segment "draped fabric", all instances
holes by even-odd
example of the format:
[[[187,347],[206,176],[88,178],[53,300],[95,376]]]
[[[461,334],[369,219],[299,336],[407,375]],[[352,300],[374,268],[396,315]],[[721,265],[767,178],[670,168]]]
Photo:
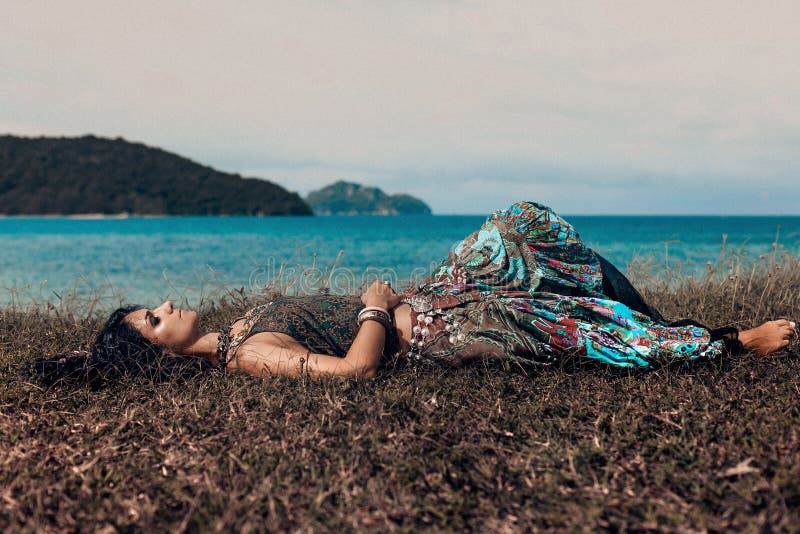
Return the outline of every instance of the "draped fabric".
[[[412,306],[412,325],[421,344],[409,354],[419,361],[459,365],[471,360],[493,358],[508,359],[528,363],[551,363],[567,352],[617,366],[646,368],[669,361],[687,361],[718,356],[723,350],[723,342],[712,340],[710,331],[698,325],[668,326],[653,309],[656,319],[644,314],[650,310],[643,301],[634,309],[605,295],[601,262],[593,251],[584,245],[573,227],[547,207],[534,202],[520,202],[490,215],[481,228],[460,242],[421,285],[406,292],[403,299]],[[606,292],[613,285],[605,283]]]

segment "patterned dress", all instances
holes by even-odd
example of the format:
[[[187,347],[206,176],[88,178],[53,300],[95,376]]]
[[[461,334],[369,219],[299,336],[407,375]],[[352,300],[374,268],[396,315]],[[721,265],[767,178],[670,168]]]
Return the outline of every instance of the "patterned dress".
[[[724,347],[722,339],[713,340],[711,331],[700,325],[670,326],[609,297],[604,291],[603,274],[599,257],[583,244],[573,227],[547,207],[533,202],[520,202],[490,215],[481,228],[460,242],[448,256],[421,285],[404,293],[404,301],[411,305],[414,336],[410,356],[415,361],[460,365],[472,360],[496,358],[528,363],[550,364],[563,354],[575,354],[617,366],[647,368],[657,363],[713,358],[721,354]]]
[[[248,337],[261,332],[278,332],[286,334],[307,347],[311,352],[342,357],[346,355],[358,331],[357,319],[358,313],[365,307],[358,296],[325,296],[280,296],[268,303],[257,306],[248,311],[246,315],[235,320],[245,319],[243,325],[228,347],[228,359],[235,359],[238,348]],[[385,336],[384,355],[395,356],[399,349],[399,340],[396,330],[392,329]]]

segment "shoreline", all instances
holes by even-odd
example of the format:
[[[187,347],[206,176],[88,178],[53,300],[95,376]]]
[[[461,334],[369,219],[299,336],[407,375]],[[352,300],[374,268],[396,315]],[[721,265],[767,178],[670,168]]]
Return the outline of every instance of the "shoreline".
[[[166,214],[141,214],[124,212],[115,214],[92,213],[74,214],[0,214],[0,219],[21,219],[25,218],[48,219],[100,220],[140,219],[163,218],[204,217],[256,217],[260,218],[275,217],[287,217],[291,216],[304,217],[314,217],[314,215],[288,215],[284,214],[264,215],[212,215],[196,214],[188,215]]]
[[[432,213],[428,214],[327,214],[297,215],[282,214],[262,215],[247,215],[225,214],[216,215],[200,214],[181,215],[177,214],[144,214],[125,212],[108,214],[102,213],[50,214],[10,214],[0,213],[0,219],[23,219],[27,218],[44,219],[101,220],[142,219],[165,218],[202,217],[212,218],[229,217],[247,218],[252,217],[262,218],[281,217],[327,218],[332,217],[361,217],[372,216],[386,218],[410,216],[433,217],[439,216],[464,217],[485,217],[485,214]],[[563,216],[568,219],[575,218],[593,217],[602,218],[716,218],[800,218],[800,214],[721,214],[711,213],[709,214],[567,214]]]
[[[139,218],[150,218],[165,217],[169,215],[157,215],[135,214],[125,212],[114,214],[92,213],[72,214],[0,214],[0,218],[36,218],[59,219],[84,219],[88,220],[99,219],[116,219]]]

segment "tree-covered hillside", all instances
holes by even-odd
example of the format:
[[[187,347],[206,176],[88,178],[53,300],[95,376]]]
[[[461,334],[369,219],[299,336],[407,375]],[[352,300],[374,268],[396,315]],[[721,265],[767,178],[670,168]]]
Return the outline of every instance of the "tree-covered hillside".
[[[0,214],[82,214],[86,213],[164,215],[311,215],[311,209],[298,195],[268,181],[221,172],[172,153],[119,138],[111,139],[88,136],[76,138],[29,138],[5,135],[0,137]]]

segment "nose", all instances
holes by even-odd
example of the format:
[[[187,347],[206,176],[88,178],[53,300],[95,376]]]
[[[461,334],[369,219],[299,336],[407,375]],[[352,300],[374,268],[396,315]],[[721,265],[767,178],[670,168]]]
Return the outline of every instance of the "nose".
[[[167,300],[158,307],[157,310],[162,311],[166,313],[170,313],[170,315],[173,311],[173,305],[172,301],[168,300]]]

